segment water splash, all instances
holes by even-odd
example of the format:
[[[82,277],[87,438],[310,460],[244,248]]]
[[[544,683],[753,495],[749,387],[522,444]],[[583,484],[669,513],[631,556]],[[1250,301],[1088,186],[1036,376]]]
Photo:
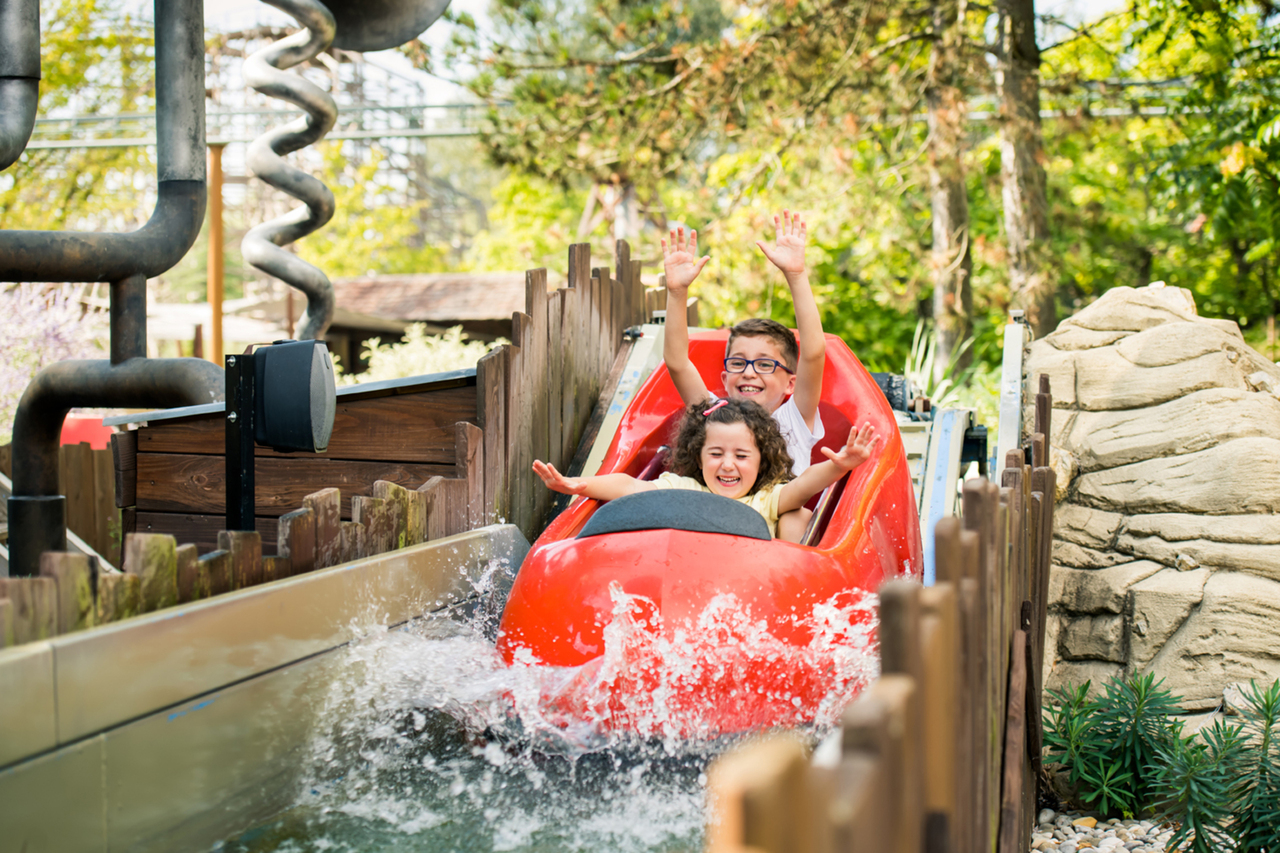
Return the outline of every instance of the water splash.
[[[845,704],[875,675],[874,596],[848,595],[795,617],[813,633],[808,646],[794,646],[777,639],[731,595],[716,596],[700,614],[684,623],[665,625],[652,601],[613,589],[613,621],[605,628],[605,654],[583,667],[552,668],[525,657],[508,667],[493,648],[493,609],[475,606],[465,620],[431,617],[391,630],[375,627],[333,658],[334,676],[320,711],[298,801],[285,815],[223,844],[224,851],[491,851],[566,850],[667,851],[700,847],[707,818],[705,766],[749,729],[770,725],[798,726],[818,740],[831,728]],[[501,571],[489,571],[477,584],[487,589],[501,583]]]

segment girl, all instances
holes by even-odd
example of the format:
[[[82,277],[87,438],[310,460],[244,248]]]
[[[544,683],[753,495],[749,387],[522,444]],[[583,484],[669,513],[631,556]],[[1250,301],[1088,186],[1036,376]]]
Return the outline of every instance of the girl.
[[[533,471],[554,491],[607,501],[645,490],[672,488],[706,491],[743,502],[757,510],[767,520],[772,535],[777,536],[778,515],[800,507],[814,495],[869,458],[878,440],[870,424],[850,431],[846,443],[838,453],[822,447],[828,461],[813,465],[792,480],[792,462],[776,421],[756,403],[741,400],[723,399],[688,407],[678,430],[672,470],[653,481],[641,481],[620,473],[566,479],[554,467],[540,461],[533,462]]]

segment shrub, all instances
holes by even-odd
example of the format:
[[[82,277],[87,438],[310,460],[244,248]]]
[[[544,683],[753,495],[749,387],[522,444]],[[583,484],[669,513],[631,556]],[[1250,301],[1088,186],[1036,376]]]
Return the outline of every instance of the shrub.
[[[369,369],[359,374],[344,374],[340,364],[335,359],[335,369],[338,375],[338,384],[347,385],[430,374],[475,366],[480,359],[491,350],[508,342],[502,338],[492,343],[462,339],[462,326],[454,326],[441,335],[428,335],[424,324],[413,324],[406,328],[404,341],[384,344],[377,338],[370,339],[366,351]]]

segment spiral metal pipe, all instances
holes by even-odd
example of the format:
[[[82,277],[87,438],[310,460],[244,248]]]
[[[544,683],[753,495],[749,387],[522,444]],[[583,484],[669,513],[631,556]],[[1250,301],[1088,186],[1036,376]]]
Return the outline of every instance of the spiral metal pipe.
[[[322,182],[285,162],[282,155],[297,151],[323,138],[335,124],[337,109],[334,100],[323,90],[296,74],[284,71],[316,56],[334,41],[335,18],[327,7],[316,0],[262,0],[292,16],[306,29],[280,40],[251,55],[242,66],[246,84],[265,95],[287,101],[305,110],[308,115],[265,133],[248,146],[247,165],[251,172],[272,186],[304,202],[305,206],[251,229],[241,242],[243,256],[250,264],[305,293],[308,305],[296,336],[301,340],[321,338],[332,320],[336,303],[331,283],[323,271],[281,248],[325,225],[334,215],[335,203],[333,194]]]

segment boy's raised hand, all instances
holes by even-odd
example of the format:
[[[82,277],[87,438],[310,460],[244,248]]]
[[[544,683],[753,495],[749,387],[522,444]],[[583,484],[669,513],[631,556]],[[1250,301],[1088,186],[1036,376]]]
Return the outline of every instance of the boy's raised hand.
[[[870,456],[879,440],[873,427],[867,422],[861,428],[851,427],[846,443],[837,453],[826,447],[821,448],[822,453],[830,460],[843,470],[849,471],[866,461]]]
[[[585,494],[588,487],[582,478],[567,478],[560,474],[553,465],[539,461],[534,461],[532,465],[533,470],[551,490],[565,494],[578,495]]]
[[[662,240],[666,285],[669,291],[686,292],[708,261],[710,256],[698,258],[697,253],[697,230],[692,230],[686,242],[684,227],[670,231],[669,239]]]
[[[775,214],[774,219],[776,238],[772,246],[757,240],[757,245],[771,262],[787,276],[805,272],[805,250],[807,239],[807,225],[799,214],[793,214],[784,208],[781,219]]]

